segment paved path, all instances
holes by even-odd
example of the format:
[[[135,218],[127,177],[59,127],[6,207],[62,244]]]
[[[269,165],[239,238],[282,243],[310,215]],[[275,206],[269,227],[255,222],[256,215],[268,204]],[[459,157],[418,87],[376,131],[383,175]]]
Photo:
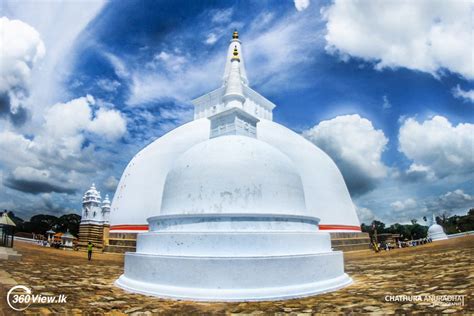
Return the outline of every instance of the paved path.
[[[88,262],[86,253],[44,248],[34,245],[18,242],[15,247],[23,256],[20,262],[0,261],[0,314],[12,315],[12,311],[6,304],[6,292],[15,282],[30,287],[34,294],[64,294],[68,296],[66,304],[32,305],[24,312],[28,314],[41,314],[58,313],[79,314],[84,312],[97,313],[146,315],[151,314],[231,314],[235,313],[254,314],[262,314],[287,313],[291,314],[330,313],[374,313],[378,314],[403,313],[474,313],[474,304],[472,297],[474,286],[474,235],[411,248],[400,249],[377,254],[367,251],[346,254],[346,271],[355,281],[353,285],[339,291],[303,299],[272,302],[234,303],[201,303],[182,301],[173,301],[127,293],[113,286],[113,283],[123,271],[123,259],[122,255],[94,253],[93,261]],[[429,302],[385,302],[386,295],[465,295],[465,306],[434,306]]]

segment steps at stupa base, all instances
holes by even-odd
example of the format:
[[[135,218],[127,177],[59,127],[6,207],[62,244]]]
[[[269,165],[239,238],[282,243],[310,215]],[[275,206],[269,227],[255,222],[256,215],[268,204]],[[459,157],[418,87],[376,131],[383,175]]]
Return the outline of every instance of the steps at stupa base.
[[[331,242],[333,250],[338,250],[346,252],[351,251],[364,250],[370,248],[370,237],[368,233],[358,232],[331,232]]]
[[[166,298],[205,301],[259,301],[288,299],[324,293],[342,288],[352,283],[352,279],[344,273],[344,265],[342,252],[328,252],[302,255],[236,257],[181,256],[168,256],[148,254],[132,253],[125,254],[125,273],[114,283],[118,286],[127,291]]]
[[[332,248],[346,252],[351,251],[370,249],[370,238],[368,233],[358,232],[330,232]],[[109,244],[103,248],[105,252],[114,252],[119,253],[132,252],[136,252],[136,243],[137,233],[109,233]]]

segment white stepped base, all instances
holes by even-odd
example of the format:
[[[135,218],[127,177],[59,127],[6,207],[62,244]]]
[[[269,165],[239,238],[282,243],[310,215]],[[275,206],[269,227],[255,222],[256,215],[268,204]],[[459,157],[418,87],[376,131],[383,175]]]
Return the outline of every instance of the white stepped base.
[[[114,284],[128,291],[165,298],[206,301],[251,301],[280,300],[308,296],[333,291],[351,284],[352,280],[344,271],[342,252],[328,252],[312,254],[277,256],[223,257],[176,256],[133,253],[127,253],[125,257],[125,273]]]
[[[447,240],[448,238],[449,237],[445,234],[435,234],[429,237],[433,240],[431,241],[434,241]]]

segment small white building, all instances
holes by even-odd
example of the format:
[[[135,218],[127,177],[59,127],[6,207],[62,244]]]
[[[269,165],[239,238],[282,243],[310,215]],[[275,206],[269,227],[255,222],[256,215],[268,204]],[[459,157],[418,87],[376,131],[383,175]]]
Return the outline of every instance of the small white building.
[[[448,238],[444,231],[443,227],[436,222],[435,214],[433,214],[433,221],[432,225],[428,228],[428,237],[431,238],[432,241],[444,240],[448,239]]]
[[[73,242],[75,238],[69,231],[68,229],[67,232],[62,235],[61,238],[62,243],[64,247],[69,248],[73,248]]]

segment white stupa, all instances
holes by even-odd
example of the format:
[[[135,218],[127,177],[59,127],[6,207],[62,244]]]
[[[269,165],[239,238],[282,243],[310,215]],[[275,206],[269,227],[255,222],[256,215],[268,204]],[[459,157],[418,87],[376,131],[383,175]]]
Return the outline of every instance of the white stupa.
[[[68,231],[61,236],[62,243],[65,247],[70,248],[71,248],[75,245],[73,245],[73,241],[75,237],[67,230]]]
[[[213,135],[226,133],[228,128],[233,128],[231,122],[212,126],[209,118],[234,107],[241,110],[236,116],[237,121],[247,124],[245,128],[253,131],[258,124],[257,139],[272,146],[288,157],[294,165],[302,181],[306,207],[312,214],[320,218],[319,230],[334,232],[360,232],[360,223],[342,175],[330,157],[316,146],[295,132],[273,121],[273,111],[275,105],[250,87],[245,68],[241,43],[235,32],[228,49],[224,75],[221,87],[192,101],[194,105],[194,120],[179,127],[160,137],[136,154],[123,172],[111,205],[110,233],[124,234],[148,231],[148,218],[159,214],[163,197],[165,180],[174,163],[182,154],[193,146],[209,139],[211,130]],[[241,61],[235,64],[233,83],[231,81],[232,57],[236,47]],[[236,100],[230,100],[227,91],[232,85],[237,91]],[[246,115],[249,121],[245,123],[239,118]]]
[[[436,219],[434,213],[433,215],[433,221],[432,225],[428,228],[428,237],[432,239],[432,241],[444,240],[448,239],[447,235],[446,235],[442,226],[438,224],[437,225]]]
[[[168,298],[214,301],[272,300],[306,296],[336,290],[353,282],[344,272],[342,252],[332,251],[329,233],[319,230],[319,213],[329,211],[342,213],[332,215],[342,223],[359,224],[354,209],[340,172],[330,158],[302,137],[271,121],[273,104],[249,88],[242,61],[240,42],[235,31],[230,47],[223,86],[195,102],[197,119],[167,134],[135,156],[124,172],[112,204],[113,214],[122,214],[112,221],[128,220],[137,215],[137,206],[128,203],[148,199],[148,232],[138,234],[136,253],[126,253],[124,274],[116,281],[116,285],[128,291]],[[130,216],[123,215],[127,206]]]

